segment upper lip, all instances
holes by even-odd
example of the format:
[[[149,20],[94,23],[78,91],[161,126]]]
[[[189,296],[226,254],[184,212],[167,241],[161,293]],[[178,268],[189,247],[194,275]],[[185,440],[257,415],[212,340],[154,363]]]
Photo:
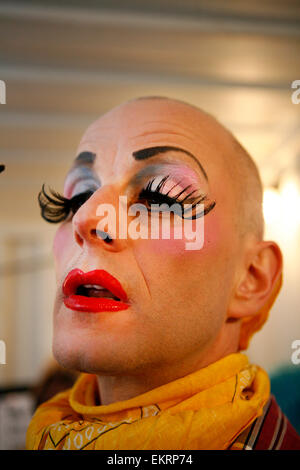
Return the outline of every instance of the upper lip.
[[[106,271],[101,269],[90,271],[85,273],[81,270],[76,268],[69,272],[65,279],[62,287],[64,295],[68,297],[72,295],[76,295],[77,288],[82,285],[97,285],[103,287],[111,292],[115,296],[124,301],[128,301],[127,295],[123,288],[121,284],[116,278]]]

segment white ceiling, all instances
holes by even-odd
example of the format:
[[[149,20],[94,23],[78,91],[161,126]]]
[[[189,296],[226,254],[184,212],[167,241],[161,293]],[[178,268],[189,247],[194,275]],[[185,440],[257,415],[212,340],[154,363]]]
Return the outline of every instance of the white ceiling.
[[[141,95],[164,95],[184,100],[199,106],[214,114],[235,133],[257,161],[266,184],[273,183],[281,170],[291,165],[300,151],[300,105],[291,104],[291,82],[300,77],[300,1],[254,1],[250,2],[182,0],[178,1],[65,1],[36,1],[0,3],[0,79],[5,81],[7,93],[5,105],[0,105],[0,163],[6,163],[6,171],[0,177],[0,219],[8,224],[17,218],[23,222],[38,220],[40,215],[35,196],[44,181],[60,189],[67,168],[73,158],[77,144],[84,129],[95,117],[122,101]]]

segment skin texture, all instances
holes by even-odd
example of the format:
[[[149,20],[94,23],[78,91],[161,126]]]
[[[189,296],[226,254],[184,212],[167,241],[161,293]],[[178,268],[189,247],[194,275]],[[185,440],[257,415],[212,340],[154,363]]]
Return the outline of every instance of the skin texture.
[[[268,299],[282,269],[281,253],[275,242],[262,241],[261,185],[256,168],[249,156],[228,131],[209,115],[194,107],[175,100],[148,98],[127,102],[101,117],[87,129],[79,145],[77,154],[88,151],[96,154],[94,169],[102,185],[80,208],[73,217],[59,225],[54,242],[54,251],[57,280],[57,294],[54,309],[54,331],[53,352],[59,363],[65,367],[97,374],[101,404],[127,399],[188,374],[238,350],[240,323],[244,316],[255,315]],[[97,205],[110,202],[118,210],[119,195],[127,195],[129,203],[136,203],[136,194],[144,185],[144,181],[133,187],[130,182],[139,171],[150,165],[161,165],[162,171],[158,174],[166,174],[175,162],[173,177],[184,174],[187,181],[191,179],[217,205],[204,218],[204,244],[202,250],[190,251],[185,250],[185,240],[115,239],[109,244],[94,235],[98,221],[96,214]],[[74,312],[64,307],[61,289],[65,276],[73,267],[88,271],[95,269],[105,269],[120,281],[130,300],[130,308],[124,311],[94,314]],[[198,159],[208,176],[208,183],[196,163],[183,153],[169,152],[139,162],[131,156],[135,151],[154,146],[172,146],[182,148],[191,153]],[[70,187],[64,190],[70,197]]]

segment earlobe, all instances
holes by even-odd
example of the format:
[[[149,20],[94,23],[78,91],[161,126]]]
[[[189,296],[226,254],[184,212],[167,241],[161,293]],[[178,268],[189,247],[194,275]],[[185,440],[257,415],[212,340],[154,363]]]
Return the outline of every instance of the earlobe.
[[[258,312],[269,299],[282,272],[282,256],[280,248],[275,242],[269,241],[261,241],[250,252],[247,264],[242,277],[236,286],[234,294],[229,306],[228,313],[228,318],[241,319],[248,316],[253,316]]]

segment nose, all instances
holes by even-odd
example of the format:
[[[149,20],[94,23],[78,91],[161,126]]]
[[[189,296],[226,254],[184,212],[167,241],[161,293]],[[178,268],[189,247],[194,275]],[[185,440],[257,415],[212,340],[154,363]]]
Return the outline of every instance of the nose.
[[[117,219],[118,213],[110,195],[106,198],[106,194],[110,191],[108,189],[102,188],[96,191],[77,211],[73,217],[72,223],[73,227],[74,238],[76,242],[81,248],[88,247],[101,248],[110,251],[120,251],[124,249],[127,243],[126,239],[118,239],[116,233],[117,221],[112,218]],[[109,211],[109,216],[104,218],[106,220],[106,224],[104,224],[103,217],[103,212],[99,211],[99,207],[101,204],[105,204],[105,209]]]

